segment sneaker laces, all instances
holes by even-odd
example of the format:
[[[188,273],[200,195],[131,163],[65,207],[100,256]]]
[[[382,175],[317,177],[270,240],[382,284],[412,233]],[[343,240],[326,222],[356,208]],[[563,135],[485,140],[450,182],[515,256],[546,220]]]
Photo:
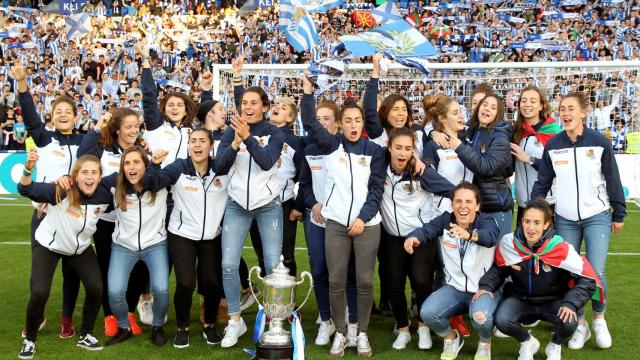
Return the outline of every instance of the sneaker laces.
[[[362,331],[359,335],[358,333],[357,340],[358,348],[366,348],[366,349],[370,348],[370,344],[369,343],[367,334],[363,332]]]
[[[27,339],[26,338],[23,342],[23,352],[29,352],[33,351],[34,348],[35,350],[35,342],[33,342]]]
[[[83,340],[87,340],[91,343],[97,343],[98,341],[97,339],[90,334],[86,334],[83,338]]]

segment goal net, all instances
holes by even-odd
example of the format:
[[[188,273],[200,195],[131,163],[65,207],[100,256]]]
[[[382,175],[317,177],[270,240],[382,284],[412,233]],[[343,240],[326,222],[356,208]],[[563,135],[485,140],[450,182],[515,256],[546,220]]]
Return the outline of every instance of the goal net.
[[[422,100],[424,96],[442,93],[456,98],[466,109],[470,108],[471,94],[479,83],[489,83],[505,102],[505,120],[514,121],[517,114],[517,102],[520,90],[529,85],[535,85],[544,91],[552,108],[552,116],[558,118],[557,109],[561,96],[573,91],[582,92],[589,101],[589,114],[586,121],[587,127],[598,128],[607,136],[611,131],[602,129],[603,122],[610,129],[618,118],[622,120],[628,132],[640,131],[640,85],[638,77],[640,61],[618,62],[510,63],[485,63],[477,64],[455,63],[430,64],[428,75],[414,69],[392,64],[380,80],[380,95],[384,97],[393,93],[403,94],[412,104],[414,121],[420,121],[423,115]],[[281,96],[287,96],[299,100],[302,93],[301,78],[307,65],[274,65],[246,64],[243,69],[243,82],[245,86],[260,86],[264,88],[272,101]],[[346,98],[353,97],[359,102],[371,73],[372,64],[350,64],[344,76],[328,80],[331,85],[317,100],[330,99],[342,104]],[[231,65],[214,65],[213,69],[214,81],[214,98],[225,103],[230,117],[235,113]],[[299,120],[295,129],[300,130]]]

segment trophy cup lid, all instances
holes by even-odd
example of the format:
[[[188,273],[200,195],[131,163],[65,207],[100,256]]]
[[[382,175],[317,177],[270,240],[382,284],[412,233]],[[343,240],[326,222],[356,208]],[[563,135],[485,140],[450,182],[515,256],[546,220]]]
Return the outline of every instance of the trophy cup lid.
[[[265,283],[266,285],[278,288],[284,288],[293,287],[296,285],[296,281],[295,277],[289,275],[289,269],[283,264],[284,258],[281,254],[279,265],[273,269],[272,273],[265,278]]]

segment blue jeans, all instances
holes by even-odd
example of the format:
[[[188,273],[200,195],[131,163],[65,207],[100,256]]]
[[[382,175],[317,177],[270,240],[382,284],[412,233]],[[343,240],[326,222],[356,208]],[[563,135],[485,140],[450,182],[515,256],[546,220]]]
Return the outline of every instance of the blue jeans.
[[[259,230],[262,244],[266,274],[271,274],[273,268],[278,266],[282,249],[283,230],[282,223],[282,205],[275,200],[268,204],[253,210],[247,210],[243,208],[234,201],[229,199],[226,206],[222,234],[222,271],[224,291],[228,304],[228,312],[230,316],[240,314],[240,297],[241,287],[238,269],[244,242],[254,219],[256,220]]]
[[[609,242],[611,235],[611,215],[608,210],[579,221],[570,221],[558,215],[554,216],[555,227],[556,233],[573,246],[579,252],[584,238],[586,252],[586,257],[592,265],[602,284],[606,299],[607,284],[605,272],[605,268]],[[606,305],[600,301],[592,300],[592,308],[594,312],[603,313],[606,309]],[[584,317],[584,309],[578,309],[578,316]]]
[[[131,271],[136,263],[141,260],[145,263],[149,270],[151,290],[154,297],[153,306],[153,326],[163,326],[169,303],[169,262],[167,241],[163,241],[139,251],[133,251],[113,242],[108,274],[108,288],[109,304],[113,313],[117,317],[118,328],[129,328],[128,311],[128,305],[125,296]]]
[[[468,313],[474,327],[478,332],[481,341],[488,342],[491,338],[493,334],[494,313],[501,301],[502,296],[501,292],[496,291],[493,298],[486,294],[482,296],[475,302],[471,301],[474,294],[457,290],[453,286],[446,284],[429,296],[422,305],[420,312],[421,317],[428,327],[441,337],[445,337],[452,331],[448,319],[454,316]]]
[[[509,211],[495,212],[487,213],[485,214],[494,218],[498,226],[500,233],[498,240],[501,240],[504,235],[508,234],[513,232],[512,222],[513,218],[513,211],[511,210]]]
[[[326,261],[325,240],[325,228],[315,225],[309,221],[308,226],[308,248],[310,255],[310,264],[311,272],[314,282],[314,290],[319,313],[322,321],[327,321],[331,319],[331,314],[329,296],[329,274]],[[349,309],[349,323],[357,323],[357,292],[355,274],[355,264],[352,258],[350,262],[347,275],[347,301]]]

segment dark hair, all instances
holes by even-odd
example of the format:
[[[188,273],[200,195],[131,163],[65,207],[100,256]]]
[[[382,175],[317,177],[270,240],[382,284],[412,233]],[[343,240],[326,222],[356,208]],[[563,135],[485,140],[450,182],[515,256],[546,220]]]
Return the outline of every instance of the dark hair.
[[[379,120],[382,126],[388,131],[394,128],[388,121],[388,115],[394,105],[398,101],[403,101],[406,106],[408,115],[405,123],[403,127],[410,128],[411,126],[410,122],[411,120],[409,114],[412,114],[411,104],[409,102],[404,96],[397,94],[392,94],[384,98],[378,110],[378,114]]]
[[[163,117],[167,119],[165,113],[168,100],[173,97],[176,97],[184,101],[186,114],[184,118],[182,119],[181,126],[185,126],[190,127],[193,121],[197,114],[198,107],[192,99],[186,95],[182,93],[176,92],[170,92],[163,96],[160,102],[159,109]]]
[[[415,133],[412,129],[405,127],[399,128],[394,128],[390,130],[388,134],[387,159],[387,163],[391,165],[391,153],[390,149],[395,139],[402,136],[406,136],[412,139],[412,145],[415,150],[416,146],[415,141],[416,137]],[[417,179],[414,175],[415,171],[415,159],[413,156],[408,160],[406,169],[410,176],[412,181]],[[411,184],[411,189],[413,192],[413,184]]]
[[[207,134],[207,138],[209,139],[210,143],[210,145],[213,145],[214,143],[213,133],[209,130],[203,127],[199,127],[191,131],[189,135],[189,140],[193,134],[199,132],[203,132]]]
[[[576,99],[577,102],[581,109],[584,110],[587,108],[587,99],[583,93],[577,92],[572,92],[562,97],[560,103],[562,103],[565,99],[572,98]]]
[[[262,105],[267,107],[269,109],[271,105],[270,102],[268,95],[263,88],[257,86],[253,86],[253,87],[248,88],[242,96],[242,99],[248,93],[252,92],[258,94],[262,103]]]
[[[475,110],[471,119],[470,126],[475,132],[480,126],[479,121],[479,113],[482,103],[486,101],[489,98],[495,98],[497,101],[497,110],[495,119],[492,125],[492,127],[501,122],[504,118],[504,103],[502,99],[497,95],[493,93],[490,93],[483,98],[478,104]]]
[[[473,91],[470,96],[470,99],[474,97],[477,94],[482,93],[486,95],[493,93],[493,92],[491,84],[487,83],[481,83],[477,85],[477,86]]]
[[[324,100],[316,106],[316,111],[322,108],[327,108],[333,111],[336,123],[337,122],[341,122],[341,117],[340,119],[341,112],[335,101],[331,100]]]
[[[364,113],[362,109],[357,103],[354,98],[348,97],[350,98],[345,99],[344,103],[340,111],[340,120],[342,123],[342,118],[347,109],[357,109],[361,114],[364,118]]]
[[[523,218],[529,209],[536,209],[544,213],[544,223],[546,224],[552,221],[553,216],[551,208],[549,204],[545,200],[541,199],[533,199],[528,202],[522,213],[523,213]]]
[[[107,125],[106,129],[102,131],[100,140],[99,141],[99,145],[103,148],[109,145],[116,141],[118,136],[117,133],[121,126],[124,118],[131,116],[135,116],[138,120],[138,113],[130,108],[118,107],[110,110],[112,117]],[[139,140],[136,140],[136,144],[137,144]]]
[[[141,157],[143,161],[145,168],[148,166],[149,160],[145,151],[142,147],[135,145],[125,150],[121,156],[119,171],[116,182],[116,190],[114,200],[116,207],[123,211],[127,212],[127,201],[126,197],[127,193],[127,185],[129,182],[125,176],[124,165],[126,158],[130,153],[137,152]],[[151,192],[151,203],[155,202],[157,193],[155,192]]]
[[[57,106],[63,103],[69,104],[72,108],[72,110],[74,114],[74,116],[77,116],[78,110],[74,99],[66,95],[61,95],[57,97],[53,103],[52,109],[52,113],[54,112]]]
[[[527,91],[534,91],[538,94],[542,108],[539,114],[540,120],[544,121],[550,116],[551,112],[551,108],[546,96],[543,91],[539,88],[535,86],[528,86],[521,90],[518,100],[518,112],[516,120],[513,127],[513,142],[517,144],[520,142],[522,133],[524,130],[524,124],[525,120],[521,113],[520,106],[523,94]]]
[[[456,192],[460,190],[469,190],[473,192],[476,200],[479,205],[480,203],[480,194],[479,190],[475,185],[470,182],[464,180],[455,186],[451,193],[452,194],[451,199],[453,200],[455,197]]]

